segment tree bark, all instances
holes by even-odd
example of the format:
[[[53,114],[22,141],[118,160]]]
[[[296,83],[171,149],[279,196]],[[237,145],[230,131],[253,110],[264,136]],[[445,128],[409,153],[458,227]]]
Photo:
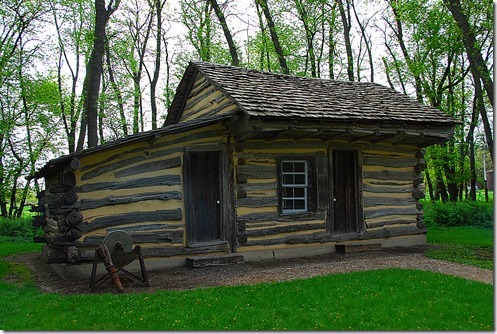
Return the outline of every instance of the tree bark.
[[[271,72],[271,65],[270,60],[269,51],[266,39],[266,34],[264,25],[260,6],[258,2],[256,0],[256,11],[258,16],[259,26],[260,27],[263,46],[263,50],[261,50],[260,59],[260,70],[264,70],[264,57],[266,58],[267,64],[267,71]]]
[[[484,128],[485,137],[492,161],[494,160],[493,158],[494,154],[493,149],[493,139],[492,130],[490,125],[485,107],[483,101],[483,94],[480,77],[480,73],[476,67],[470,64],[470,70],[473,77],[473,83],[475,91],[475,103],[473,108],[480,114]],[[473,126],[473,124],[470,125]]]
[[[422,82],[421,76],[414,70],[413,66],[413,62],[409,54],[406,46],[404,40],[402,23],[397,10],[394,3],[394,0],[390,0],[390,5],[394,14],[397,28],[397,30],[393,29],[398,41],[403,55],[405,59],[409,69],[415,80],[416,98],[418,102],[423,103]]]
[[[467,17],[463,11],[461,4],[459,0],[443,0],[445,4],[451,13],[462,33],[467,55],[471,66],[479,78],[482,82],[488,98],[492,106],[494,105],[493,92],[493,82],[487,66],[482,56],[480,48],[475,35],[470,25]]]
[[[328,5],[330,12],[330,16],[328,20],[329,27],[328,38],[328,59],[329,77],[331,80],[335,80],[334,66],[335,62],[335,58],[336,42],[334,38],[335,33],[334,28],[336,20],[336,2],[332,2],[334,3]]]
[[[233,66],[238,66],[239,64],[239,60],[237,50],[232,35],[226,22],[226,20],[222,11],[217,1],[218,0],[208,0],[213,8],[219,20],[223,30],[226,40],[228,44]]]
[[[354,81],[354,71],[353,58],[351,42],[350,37],[350,30],[351,26],[350,21],[350,12],[348,0],[345,0],[347,4],[347,14],[346,12],[342,0],[336,0],[338,4],[338,7],[342,21],[343,25],[343,31],[346,49],[347,59],[347,72],[349,81]]]
[[[118,7],[120,0],[118,0],[113,4],[112,0],[110,2],[108,9],[106,9],[105,0],[95,0],[95,22],[93,46],[86,70],[86,88],[83,107],[86,114],[87,134],[87,144],[89,148],[98,146],[98,127],[97,123],[98,115],[98,99],[99,95],[102,71],[102,67],[105,45],[105,31],[108,20],[110,16]]]
[[[113,68],[111,62],[109,45],[106,37],[105,50],[106,55],[107,71],[108,71],[110,84],[113,90],[116,95],[117,101],[121,122],[121,127],[123,131],[123,134],[126,138],[128,135],[127,122],[124,110],[124,106],[123,99],[119,86],[115,80]]]
[[[307,63],[310,63],[311,73],[311,77],[317,77],[316,55],[314,45],[314,38],[316,33],[316,29],[311,29],[309,22],[310,19],[308,10],[304,6],[303,2],[300,0],[295,0],[295,4],[301,21],[304,27],[306,38],[307,49],[306,66],[306,73],[307,71]]]
[[[434,190],[431,178],[429,174],[428,168],[426,165],[426,173],[425,171],[426,179],[426,185],[427,183],[430,199],[432,202],[433,200],[434,202],[435,198]]]
[[[155,7],[157,24],[156,31],[157,29],[156,40],[155,67],[152,80],[150,80],[150,89],[151,107],[152,129],[157,129],[157,104],[156,93],[157,85],[160,73],[161,58],[162,50],[162,10],[164,5],[167,0],[154,0],[154,3],[149,2],[150,6],[154,5]]]
[[[483,97],[481,89],[481,85],[480,81],[475,80],[474,85],[475,91],[473,103],[473,107],[471,121],[469,129],[466,137],[466,141],[469,146],[470,172],[470,182],[471,186],[470,193],[470,199],[476,202],[476,173],[474,143],[474,131],[478,123],[478,116],[482,107],[484,110],[483,103]]]
[[[272,41],[276,51],[282,72],[285,74],[290,74],[289,69],[287,65],[286,59],[281,46],[278,35],[275,28],[275,25],[266,0],[257,0],[259,4],[262,8],[268,25]]]

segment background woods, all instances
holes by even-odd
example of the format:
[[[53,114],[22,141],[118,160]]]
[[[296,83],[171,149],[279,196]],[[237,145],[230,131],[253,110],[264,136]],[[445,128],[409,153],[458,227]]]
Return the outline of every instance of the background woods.
[[[189,60],[198,59],[273,72],[338,80],[369,81],[386,85],[446,112],[461,122],[452,141],[428,148],[425,155],[426,169],[425,176],[427,197],[434,200],[455,201],[465,198],[476,199],[476,189],[484,186],[484,171],[493,169],[493,125],[492,121],[493,85],[493,9],[491,1],[429,0],[243,0],[113,0],[4,0],[0,7],[0,215],[5,216],[20,216],[24,207],[38,186],[29,176],[49,159],[139,132],[162,126],[177,85]]]

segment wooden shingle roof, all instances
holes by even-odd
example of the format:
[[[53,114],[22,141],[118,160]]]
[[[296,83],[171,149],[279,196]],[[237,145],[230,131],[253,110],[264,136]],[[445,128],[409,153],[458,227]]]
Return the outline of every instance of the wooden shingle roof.
[[[202,73],[210,83],[222,91],[234,101],[248,116],[259,117],[281,117],[298,119],[302,118],[338,121],[382,121],[447,124],[452,126],[457,123],[454,119],[440,110],[420,103],[408,96],[376,83],[341,81],[292,76],[258,71],[254,70],[199,61],[195,61],[190,63],[178,88],[177,95],[170,109],[166,124],[174,124],[180,119],[182,98],[188,96],[188,90],[197,73]]]

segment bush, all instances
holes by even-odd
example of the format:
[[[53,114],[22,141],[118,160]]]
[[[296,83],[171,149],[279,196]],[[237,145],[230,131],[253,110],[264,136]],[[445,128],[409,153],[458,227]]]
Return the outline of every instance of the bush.
[[[480,202],[466,201],[442,203],[438,201],[434,202],[427,201],[423,203],[424,205],[424,222],[426,226],[452,227],[459,226],[463,226],[484,227],[489,228],[493,227],[493,203],[489,202]]]
[[[5,241],[24,242],[32,242],[34,237],[37,236],[43,235],[43,232],[40,227],[36,227],[32,226],[32,217],[28,218],[21,218],[17,219],[9,218],[0,218],[0,241],[5,242]]]

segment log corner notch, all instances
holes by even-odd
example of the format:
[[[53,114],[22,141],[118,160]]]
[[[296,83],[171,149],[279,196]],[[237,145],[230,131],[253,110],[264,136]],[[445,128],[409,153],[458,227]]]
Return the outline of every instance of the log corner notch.
[[[85,219],[79,210],[78,201],[79,197],[76,192],[76,176],[74,171],[80,168],[80,161],[74,157],[64,168],[50,178],[46,185],[45,196],[42,197],[43,202],[38,205],[44,205],[45,211],[43,212],[46,222],[43,228],[47,245],[60,251],[66,255],[66,260],[62,261],[71,263],[78,262],[80,255],[80,251],[77,246],[76,242],[83,234],[80,226]]]
[[[79,169],[81,165],[79,159],[76,158],[78,157],[73,157],[73,158],[70,162],[68,168],[70,171],[74,171]]]
[[[416,219],[417,221],[417,226],[423,233],[427,233],[427,229],[424,223],[423,210],[423,205],[418,201],[426,196],[422,188],[424,181],[423,171],[424,171],[426,166],[424,158],[425,152],[424,148],[416,151],[415,155],[417,159],[417,163],[414,167],[415,173],[415,178],[413,181],[413,188],[412,195],[416,202],[416,207],[418,211]]]

